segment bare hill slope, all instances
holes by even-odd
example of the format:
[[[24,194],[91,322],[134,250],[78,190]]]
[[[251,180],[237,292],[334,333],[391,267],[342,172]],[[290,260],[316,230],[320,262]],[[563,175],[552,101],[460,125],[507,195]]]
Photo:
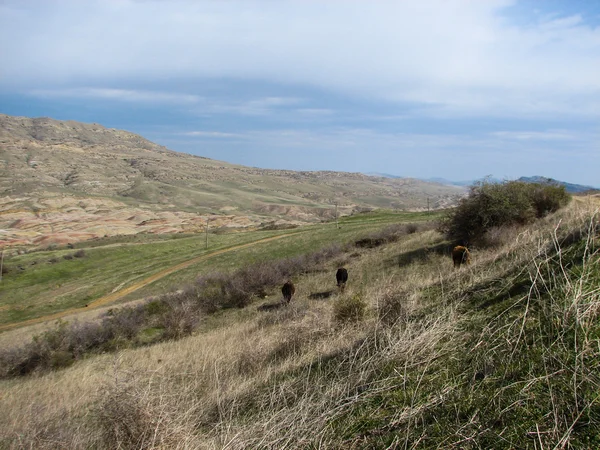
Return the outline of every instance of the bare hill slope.
[[[99,235],[128,234],[140,232],[168,232],[195,231],[201,227],[207,215],[213,215],[216,226],[248,227],[271,221],[298,223],[312,222],[334,217],[333,203],[338,203],[340,215],[373,208],[425,209],[428,197],[432,209],[450,206],[464,193],[463,189],[410,179],[391,179],[344,172],[301,172],[252,168],[172,151],[129,132],[106,128],[100,125],[40,118],[0,116],[0,240],[21,244],[58,239],[73,241]]]

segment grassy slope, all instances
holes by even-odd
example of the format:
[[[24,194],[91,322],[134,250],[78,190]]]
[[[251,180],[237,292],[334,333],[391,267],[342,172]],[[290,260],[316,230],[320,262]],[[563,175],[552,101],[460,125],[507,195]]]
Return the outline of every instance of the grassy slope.
[[[83,306],[116,289],[122,289],[161,270],[196,257],[233,246],[285,234],[298,235],[292,239],[262,244],[232,253],[226,253],[212,258],[209,263],[200,263],[166,277],[126,297],[124,301],[164,292],[191,282],[201,273],[232,269],[265,258],[278,258],[305,253],[322,247],[328,243],[349,241],[367,230],[374,224],[382,225],[401,221],[422,220],[429,217],[422,213],[380,213],[352,215],[341,220],[342,228],[336,229],[334,224],[314,225],[291,230],[269,231],[209,235],[210,247],[205,250],[205,234],[180,237],[173,235],[168,239],[158,239],[152,235],[108,238],[99,242],[91,241],[93,245],[85,248],[83,242],[72,249],[37,252],[16,256],[6,260],[5,265],[11,268],[10,273],[4,276],[0,288],[0,318],[0,324],[11,323]],[[65,260],[64,255],[73,255],[77,250],[84,248],[85,257]]]
[[[332,289],[334,268],[308,275],[297,281],[298,291],[292,306],[283,311],[260,313],[253,308],[226,312],[206,322],[204,328],[191,338],[89,359],[66,370],[38,377],[1,382],[0,415],[6,446],[65,447],[192,448],[597,448],[600,426],[599,327],[597,323],[600,277],[597,232],[588,228],[592,212],[575,203],[566,213],[553,216],[526,230],[504,236],[501,248],[473,252],[474,265],[456,273],[447,256],[430,251],[443,242],[432,230],[377,249],[355,249],[347,262],[351,280],[347,291],[325,300],[311,300],[310,294]],[[367,317],[355,324],[341,324],[333,318],[332,305],[348,298],[362,298],[368,305]],[[571,232],[579,232],[579,239],[569,239]]]

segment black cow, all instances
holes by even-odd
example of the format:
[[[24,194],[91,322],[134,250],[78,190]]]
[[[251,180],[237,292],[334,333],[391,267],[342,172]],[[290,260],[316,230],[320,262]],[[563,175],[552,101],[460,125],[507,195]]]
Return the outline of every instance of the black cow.
[[[295,292],[295,287],[293,283],[289,280],[282,286],[281,292],[286,303],[290,302]]]
[[[348,273],[346,268],[339,268],[336,273],[336,277],[337,285],[340,289],[342,291],[344,290],[346,283],[348,279]]]

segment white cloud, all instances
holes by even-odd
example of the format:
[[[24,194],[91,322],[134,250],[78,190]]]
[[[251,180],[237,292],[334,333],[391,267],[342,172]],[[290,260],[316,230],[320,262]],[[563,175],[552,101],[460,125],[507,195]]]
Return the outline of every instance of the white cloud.
[[[84,98],[107,99],[131,102],[135,102],[191,104],[198,103],[203,98],[195,95],[153,91],[135,90],[120,89],[98,88],[68,88],[66,89],[34,89],[29,91],[28,94],[36,97],[49,98]]]
[[[546,131],[502,131],[492,132],[490,135],[501,139],[523,141],[575,141],[581,138],[572,132],[565,130],[548,130]]]
[[[226,138],[239,137],[240,135],[235,133],[231,133],[211,131],[191,131],[189,132],[179,133],[184,136],[196,137],[207,138]]]
[[[527,25],[515,25],[502,15],[503,8],[514,2],[506,0],[425,0],[421,1],[295,0],[273,2],[264,0],[197,1],[63,0],[50,2],[7,0],[0,8],[0,52],[3,60],[0,83],[13,88],[73,84],[99,86],[122,80],[146,82],[201,78],[240,79],[304,85],[380,101],[409,102],[425,106],[424,115],[553,116],[560,114],[591,117],[600,117],[600,28],[587,25],[580,16],[542,18]],[[230,105],[244,115],[259,115],[283,105],[276,98],[265,97],[264,102]],[[197,101],[182,94],[163,93],[162,101]],[[124,95],[132,101],[146,101],[147,95],[134,90]],[[110,97],[111,90],[102,89],[100,93]],[[123,98],[120,92],[114,92],[115,98]]]
[[[270,114],[280,109],[304,103],[303,99],[292,97],[265,97],[263,98],[257,98],[249,100],[226,101],[222,100],[216,101],[210,101],[203,105],[199,112],[218,113],[233,113],[248,116],[258,116]]]

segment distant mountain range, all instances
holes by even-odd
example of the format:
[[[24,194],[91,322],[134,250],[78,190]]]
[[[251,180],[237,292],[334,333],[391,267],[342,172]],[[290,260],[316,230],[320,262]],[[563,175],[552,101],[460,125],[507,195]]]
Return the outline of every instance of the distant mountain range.
[[[523,176],[517,180],[520,181],[530,183],[550,183],[564,186],[567,192],[572,193],[580,193],[592,190],[599,190],[596,187],[565,182],[551,178],[540,176],[535,176],[527,177]],[[483,179],[459,181],[454,181],[438,177],[434,177],[432,178],[422,179],[422,181],[441,184],[445,185],[465,187],[484,180],[493,183],[498,183],[504,181],[499,179],[490,177]],[[373,173],[369,175],[393,178],[403,178],[398,176],[381,173]]]
[[[556,184],[564,186],[567,192],[572,193],[580,193],[593,190],[597,190],[597,188],[590,186],[569,183],[557,180],[550,178],[539,176],[534,176],[530,177],[521,177],[517,180],[530,183],[545,183]]]
[[[433,182],[446,185],[459,186],[463,187],[470,186],[477,182],[484,181],[484,180],[493,183],[497,183],[502,182],[502,180],[495,178],[490,177],[483,179],[472,180],[454,181],[438,177],[434,177],[432,178],[424,179],[423,181]]]

